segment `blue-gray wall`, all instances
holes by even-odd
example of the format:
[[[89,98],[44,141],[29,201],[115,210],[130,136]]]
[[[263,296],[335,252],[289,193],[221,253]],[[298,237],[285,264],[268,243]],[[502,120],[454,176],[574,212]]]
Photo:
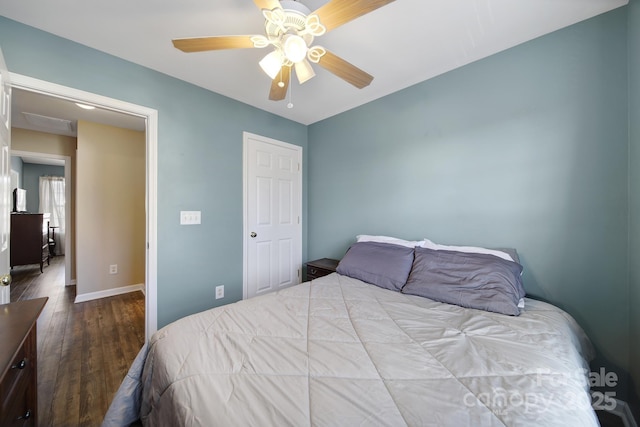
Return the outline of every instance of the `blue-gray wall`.
[[[23,187],[26,191],[27,211],[33,213],[39,212],[39,178],[42,176],[53,176],[64,177],[64,167],[60,166],[25,163],[23,165]]]
[[[21,158],[17,156],[11,156],[11,160],[10,169],[18,173],[19,174],[18,183],[18,188],[23,188],[23,176],[22,178],[23,170],[23,162]]]
[[[4,18],[0,16],[0,43],[9,71],[157,109],[159,118],[158,142],[158,322],[160,327],[180,317],[221,304],[242,299],[242,132],[246,131],[302,146],[305,165],[307,161],[307,127],[284,119],[168,76]],[[202,225],[195,227],[179,226],[180,210],[202,210]],[[306,171],[303,167],[303,258],[306,259]],[[215,301],[215,285],[225,284],[225,299]]]
[[[595,364],[616,370],[623,378],[629,366],[629,317],[627,251],[628,222],[627,12],[622,8],[522,45],[401,91],[309,127],[309,257],[341,257],[357,234],[386,234],[411,239],[429,238],[437,242],[518,248],[525,269],[524,284],[529,294],[553,302],[573,315],[591,336],[600,354]]]
[[[631,0],[628,7],[629,15],[628,19],[629,85],[629,114],[630,166],[630,266],[630,296],[629,300],[631,319],[630,327],[631,331],[629,340],[631,344],[630,363],[631,371],[635,384],[636,400],[640,394],[640,0]],[[636,416],[640,420],[640,403],[636,401],[638,410]]]

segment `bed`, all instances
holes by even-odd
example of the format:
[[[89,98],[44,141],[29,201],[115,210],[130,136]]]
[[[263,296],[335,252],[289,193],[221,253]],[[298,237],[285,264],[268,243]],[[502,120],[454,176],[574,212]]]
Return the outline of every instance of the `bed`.
[[[159,330],[138,355],[106,415],[103,426],[125,426],[139,419],[146,426],[367,426],[599,426],[591,402],[586,375],[593,350],[586,335],[569,314],[547,303],[527,298],[517,315],[461,306],[378,286],[345,274],[336,273],[271,294],[208,310],[179,320]]]

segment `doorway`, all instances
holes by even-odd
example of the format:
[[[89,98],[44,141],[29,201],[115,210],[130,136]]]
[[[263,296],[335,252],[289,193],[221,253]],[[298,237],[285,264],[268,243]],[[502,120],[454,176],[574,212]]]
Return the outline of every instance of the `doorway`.
[[[244,225],[243,264],[244,281],[243,298],[249,298],[289,287],[301,282],[302,242],[302,147],[245,132],[243,136]]]
[[[71,227],[72,218],[71,191],[72,184],[71,171],[71,158],[68,156],[17,150],[11,149],[11,158],[17,157],[27,159],[29,163],[35,163],[43,165],[51,165],[60,166],[64,168],[63,174],[65,182],[65,208],[64,231],[65,229],[63,246],[65,255],[64,267],[65,275],[65,286],[75,285],[71,275],[72,268],[73,251],[71,242],[72,238]],[[32,206],[31,212],[36,212],[38,206]],[[30,192],[35,194],[31,195],[36,196],[35,188],[30,188]],[[11,188],[18,186],[12,183]],[[16,177],[22,181],[22,177]],[[12,172],[14,172],[12,165]]]
[[[10,73],[12,87],[56,98],[80,103],[143,118],[146,123],[145,135],[146,141],[146,171],[145,177],[146,235],[145,277],[144,289],[145,293],[145,336],[147,341],[157,329],[157,125],[157,110],[95,94],[13,73]]]

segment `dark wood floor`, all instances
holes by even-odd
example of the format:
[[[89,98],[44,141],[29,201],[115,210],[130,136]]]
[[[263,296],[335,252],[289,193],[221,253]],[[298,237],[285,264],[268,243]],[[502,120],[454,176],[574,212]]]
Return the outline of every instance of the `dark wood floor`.
[[[64,287],[64,257],[54,257],[41,275],[38,265],[15,267],[12,272],[11,301],[48,296],[49,300],[38,321],[38,413],[40,426],[99,426],[112,399],[128,369],[144,342],[144,294],[137,292],[75,304],[76,286]]]
[[[596,411],[598,416],[601,427],[625,427],[623,420],[618,416],[603,410],[601,411]]]

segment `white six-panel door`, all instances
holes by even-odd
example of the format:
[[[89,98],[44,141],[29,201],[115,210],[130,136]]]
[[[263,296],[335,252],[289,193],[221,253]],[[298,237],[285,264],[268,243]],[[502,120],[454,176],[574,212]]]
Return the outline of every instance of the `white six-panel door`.
[[[249,298],[288,287],[300,283],[302,251],[301,214],[301,169],[302,147],[245,132],[243,137],[244,175],[244,298]]]
[[[0,51],[0,163],[1,161],[0,170],[0,304],[5,304],[10,302],[10,258],[9,254],[11,198],[10,175],[10,133],[11,125],[10,121],[11,103],[11,88],[9,80],[9,73],[6,67],[1,50]]]

